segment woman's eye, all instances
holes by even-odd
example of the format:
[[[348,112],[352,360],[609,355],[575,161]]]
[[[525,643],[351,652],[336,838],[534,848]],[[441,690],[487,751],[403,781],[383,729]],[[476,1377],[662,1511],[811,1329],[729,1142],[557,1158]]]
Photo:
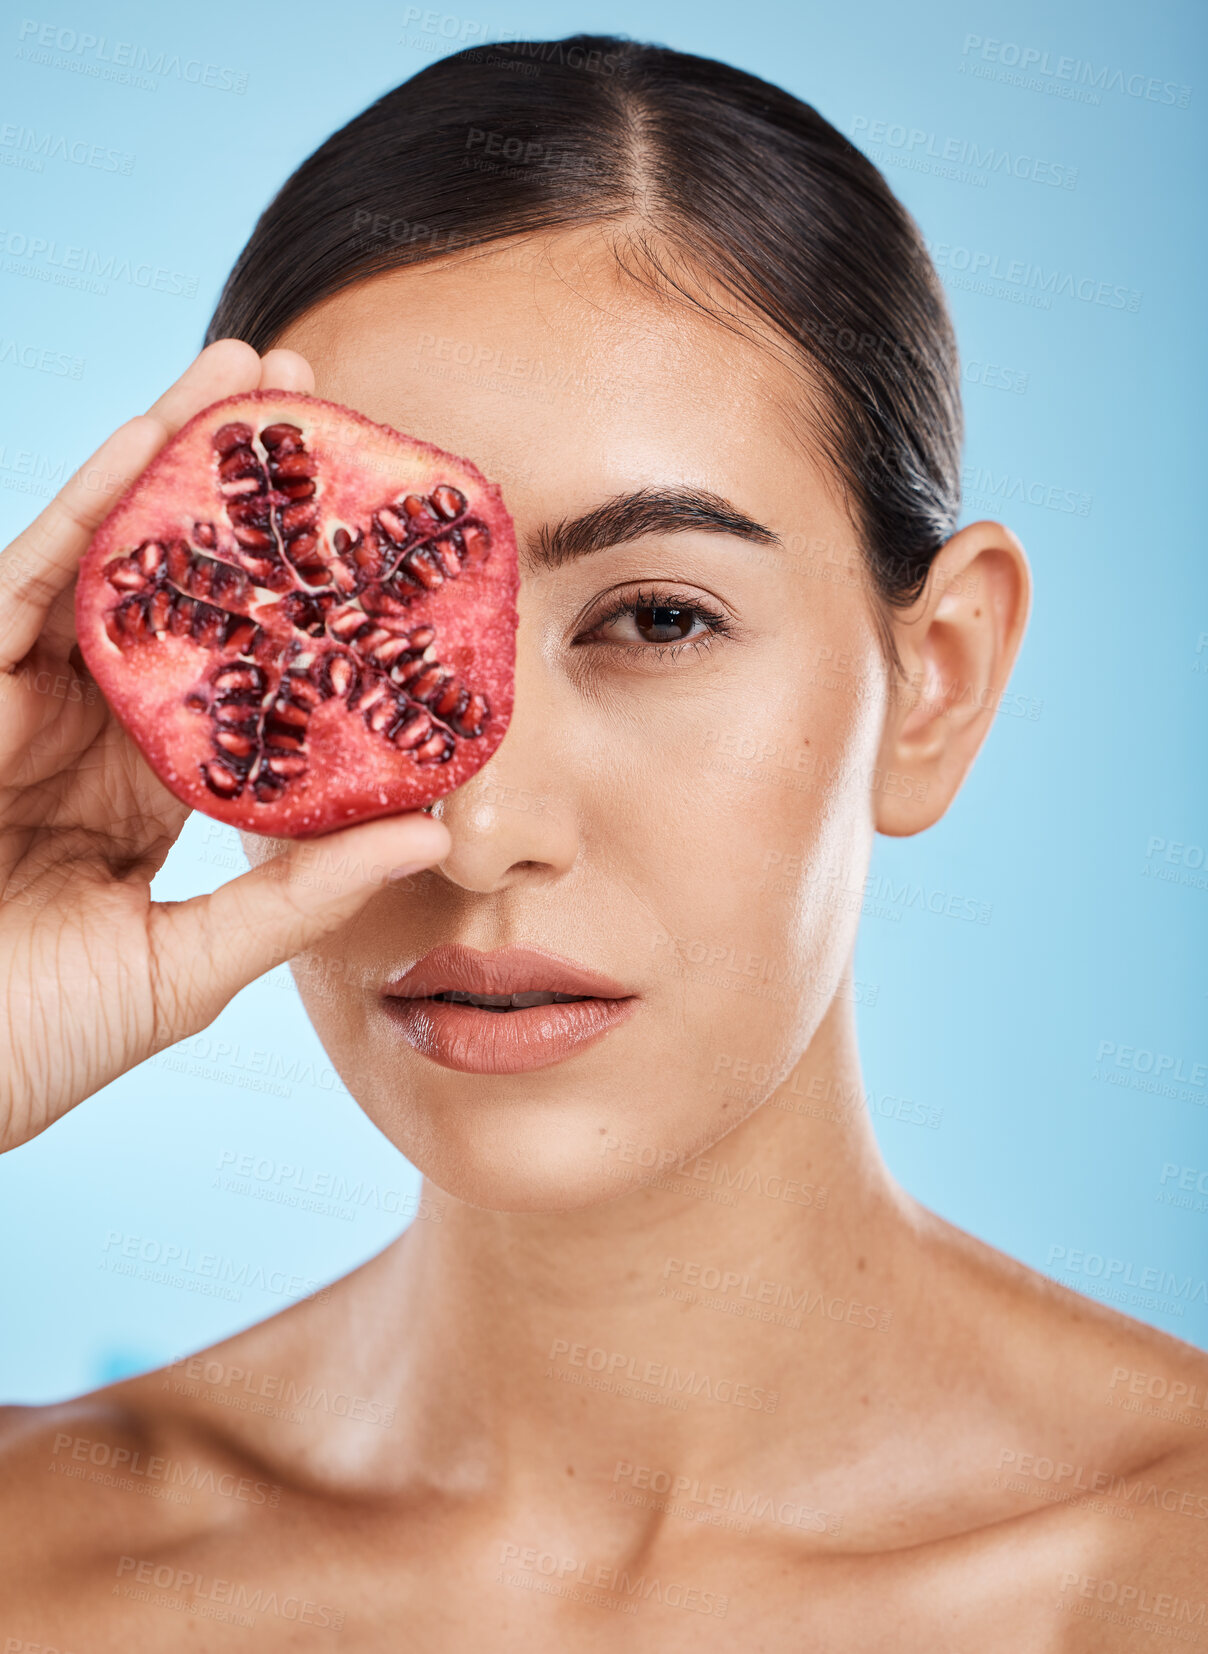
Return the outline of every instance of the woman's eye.
[[[633,641],[632,637],[625,637],[626,632],[636,633],[643,641],[655,643],[668,643],[686,640],[700,623],[700,612],[690,607],[678,607],[667,605],[634,604],[611,622],[609,628],[613,636],[626,641]]]
[[[676,597],[656,597],[632,599],[619,605],[592,625],[583,641],[617,645],[635,653],[652,651],[659,646],[675,654],[675,645],[696,645],[709,642],[714,636],[727,634],[728,624],[725,616],[700,604]]]

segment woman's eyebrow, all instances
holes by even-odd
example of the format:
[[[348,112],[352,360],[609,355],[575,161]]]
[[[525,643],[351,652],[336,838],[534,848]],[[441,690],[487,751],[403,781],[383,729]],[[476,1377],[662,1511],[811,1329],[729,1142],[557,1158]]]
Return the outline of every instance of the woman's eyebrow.
[[[697,490],[648,488],[615,497],[575,518],[544,526],[527,545],[527,561],[535,568],[553,570],[572,560],[654,533],[681,532],[696,529],[730,534],[765,545],[783,545],[779,536],[718,495]]]

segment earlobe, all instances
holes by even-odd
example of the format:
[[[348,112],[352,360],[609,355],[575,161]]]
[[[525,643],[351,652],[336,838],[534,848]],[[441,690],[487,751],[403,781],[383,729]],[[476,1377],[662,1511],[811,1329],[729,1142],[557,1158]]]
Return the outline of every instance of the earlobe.
[[[878,792],[874,800],[874,825],[887,836],[908,836],[931,826],[947,811],[991,726],[1020,647],[1030,607],[1031,579],[1027,558],[1017,537],[1002,524],[981,520],[956,532],[935,556],[926,587],[914,606],[891,623],[903,669],[892,681],[879,759],[879,774],[900,776],[906,784]]]

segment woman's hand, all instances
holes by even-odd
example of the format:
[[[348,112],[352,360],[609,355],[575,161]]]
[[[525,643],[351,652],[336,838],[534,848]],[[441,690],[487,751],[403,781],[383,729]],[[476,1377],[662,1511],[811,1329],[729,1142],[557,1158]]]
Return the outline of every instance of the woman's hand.
[[[206,1026],[241,987],[349,920],[388,876],[441,860],[451,847],[447,828],[421,813],[383,819],[293,846],[211,894],[179,903],[152,903],[148,888],[189,812],[162,786],[106,705],[76,648],[73,607],[75,569],[94,532],[123,490],[186,421],[215,400],[261,387],[312,391],[314,378],[304,358],[288,350],[259,354],[243,342],[224,339],[208,347],[151,409],[119,427],[0,559],[0,1151],[32,1138],[84,1097],[159,1050]]]

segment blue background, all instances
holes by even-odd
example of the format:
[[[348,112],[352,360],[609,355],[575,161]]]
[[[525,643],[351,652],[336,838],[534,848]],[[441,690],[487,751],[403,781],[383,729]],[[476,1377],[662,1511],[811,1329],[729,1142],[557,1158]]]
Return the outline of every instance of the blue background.
[[[877,842],[857,962],[866,1077],[887,1159],[908,1188],[942,1214],[1031,1265],[1192,1341],[1208,1345],[1208,1041],[1203,937],[1208,905],[1201,727],[1208,694],[1208,606],[1195,487],[1203,429],[1203,309],[1204,11],[1194,0],[900,5],[901,0],[566,4],[456,0],[457,12],[355,0],[333,7],[74,5],[59,1],[0,27],[0,527],[9,539],[117,423],[146,406],[194,355],[222,280],[270,193],[316,144],[380,93],[461,43],[604,29],[724,59],[789,87],[869,151],[920,222],[947,281],[965,365],[968,519],[1001,515],[1024,539],[1038,581],[1035,611],[1013,685],[975,770],[944,823],[920,838]],[[282,968],[242,993],[207,1034],[127,1076],[0,1164],[0,1397],[33,1401],[73,1394],[212,1343],[354,1267],[404,1228],[419,1179],[336,1082]],[[165,898],[213,887],[243,866],[233,834],[194,816],[156,885]],[[115,276],[100,293],[55,283],[70,245],[114,259]],[[118,1269],[125,1247],[177,1258],[172,1285]],[[1142,1089],[1163,1057],[1182,1067],[1171,1096]],[[246,1284],[213,1296],[214,1254]],[[1134,1292],[1147,1269],[1169,1276],[1164,1293]],[[988,922],[944,916],[949,896],[982,913]],[[239,1189],[225,1184],[242,1156],[251,1170]],[[112,65],[139,56],[141,81]]]

